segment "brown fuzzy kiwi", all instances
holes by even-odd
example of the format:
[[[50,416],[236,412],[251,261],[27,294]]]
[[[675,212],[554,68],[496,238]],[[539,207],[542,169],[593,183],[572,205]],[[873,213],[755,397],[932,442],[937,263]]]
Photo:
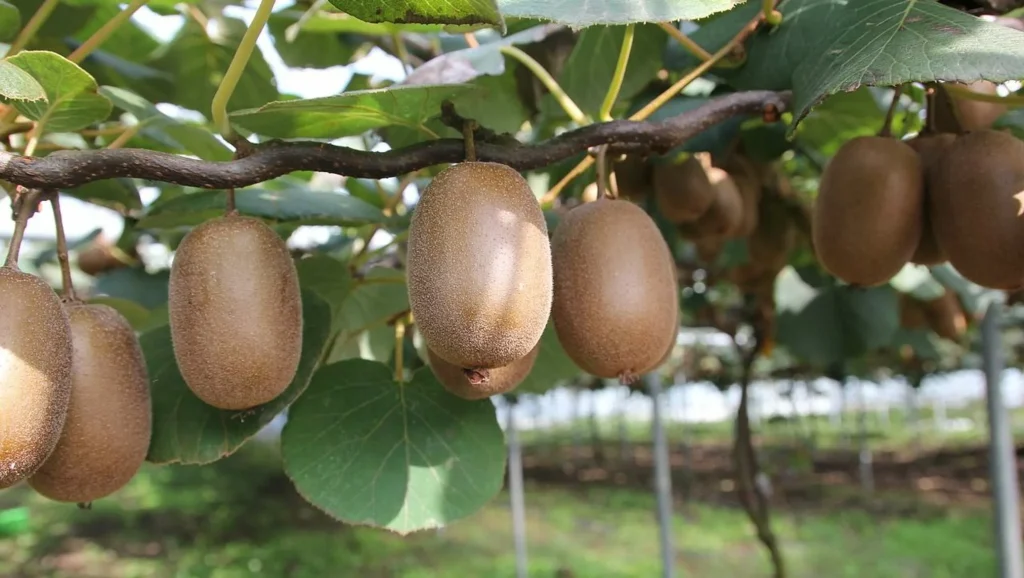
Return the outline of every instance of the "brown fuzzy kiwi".
[[[427,347],[428,363],[435,376],[450,393],[464,399],[471,400],[482,399],[512,391],[525,379],[532,369],[540,350],[541,343],[539,340],[537,344],[526,356],[502,367],[490,369],[485,376],[474,370],[467,370],[452,364],[437,355]]]
[[[920,239],[923,215],[924,179],[922,163],[914,149],[904,142],[887,137],[865,136],[846,141],[826,167],[820,181],[818,197],[813,209],[812,228],[813,245],[820,264],[833,275],[853,285],[874,286],[886,283],[911,259]]]
[[[570,211],[555,229],[552,241],[552,255],[554,266],[554,297],[552,315],[557,336],[569,357],[583,370],[597,377],[618,378],[624,383],[629,383],[658,364],[677,335],[678,293],[676,271],[668,265],[672,258],[669,249],[656,224],[642,209],[626,201],[601,199]]]
[[[717,167],[709,167],[706,174],[714,189],[715,195],[713,202],[706,212],[693,223],[688,224],[689,231],[693,238],[720,237],[727,239],[740,237],[740,230],[743,225],[743,198],[735,181],[725,170]]]
[[[900,326],[905,329],[912,330],[922,329],[928,326],[928,322],[923,302],[906,293],[899,293]]]
[[[39,278],[10,267],[1,267],[0,272],[0,489],[7,488],[27,478],[41,467],[58,442],[66,419],[71,393],[72,342],[69,321],[58,297],[49,285]]]
[[[735,232],[736,237],[746,237],[751,235],[757,228],[760,216],[759,210],[762,194],[762,176],[752,162],[741,156],[733,156],[722,168],[726,170],[735,183],[742,200],[742,222]]]
[[[710,209],[716,198],[715,187],[708,177],[706,162],[696,155],[690,155],[680,163],[664,163],[653,165],[653,188],[658,211],[670,222],[677,224],[690,223],[696,221]]]
[[[618,197],[634,201],[641,201],[647,198],[653,188],[653,167],[642,157],[635,155],[627,155],[621,160],[612,164]]]
[[[931,206],[930,216],[936,240],[952,266],[967,279],[984,287],[995,289],[1012,290],[1024,287],[1024,220],[1019,216],[1022,203],[1016,197],[1024,188],[1024,142],[1007,133],[989,129],[959,135],[929,171]]]
[[[923,312],[928,326],[939,336],[945,339],[956,341],[967,331],[967,319],[957,295],[952,291],[946,290],[943,295],[935,299],[923,303]]]
[[[122,253],[123,257],[119,257],[120,250],[108,239],[101,234],[86,248],[78,252],[76,263],[79,269],[84,273],[91,276],[96,276],[102,273],[116,269],[127,267],[130,263],[125,259],[131,259],[131,257]]]
[[[965,131],[972,131],[991,128],[995,121],[1009,110],[1008,106],[1001,104],[965,98],[953,98],[957,110],[961,127]],[[974,92],[987,95],[997,95],[998,85],[990,81],[983,80],[960,86],[963,86]]]
[[[516,170],[496,162],[464,162],[445,169],[426,187],[414,211],[409,229],[407,271],[410,308],[425,342],[436,355],[461,368],[483,370],[503,367],[526,356],[538,343],[550,316],[552,297],[552,258],[546,223],[541,208],[525,179]],[[565,219],[578,209],[567,211]],[[597,204],[599,200],[580,208]]]
[[[937,265],[946,261],[946,257],[936,241],[931,223],[930,210],[931,202],[927,175],[931,168],[938,160],[947,147],[955,140],[955,135],[950,133],[940,133],[936,134],[921,135],[905,142],[916,151],[921,159],[925,177],[925,183],[924,206],[921,237],[911,259],[912,263],[923,265]]]
[[[140,346],[133,329],[120,313],[106,305],[71,302],[64,305],[70,319],[73,347],[71,402],[62,434],[52,454],[28,481],[33,489],[47,498],[65,502],[88,503],[114,493],[129,482],[144,462],[151,438],[152,420],[148,373]]]
[[[209,405],[225,410],[244,410],[266,403],[281,394],[293,380],[301,357],[303,324],[301,296],[295,265],[285,243],[278,234],[260,219],[236,215],[229,215],[207,221],[192,229],[177,248],[172,264],[169,282],[169,319],[175,358],[184,381],[197,397]]]

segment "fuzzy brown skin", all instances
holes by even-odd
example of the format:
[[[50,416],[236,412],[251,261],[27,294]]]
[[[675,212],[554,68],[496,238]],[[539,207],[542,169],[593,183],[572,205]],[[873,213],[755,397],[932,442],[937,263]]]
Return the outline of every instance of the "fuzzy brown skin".
[[[555,267],[552,315],[558,339],[571,359],[583,370],[597,377],[617,378],[641,375],[660,363],[677,335],[678,296],[676,276],[668,247],[654,222],[643,210],[627,201],[602,199],[571,210],[555,229],[552,241],[552,253]]]
[[[552,298],[552,262],[546,222],[537,199],[521,175],[509,167],[497,163],[467,162],[452,166],[438,174],[424,190],[411,219],[408,240],[407,276],[410,308],[424,341],[436,355],[461,368],[488,369],[503,367],[525,356],[537,345],[549,318]]]
[[[175,356],[183,378],[195,395],[209,405],[225,410],[244,410],[266,403],[281,394],[291,383],[298,367],[302,346],[302,304],[296,269],[285,243],[273,230],[259,219],[234,215],[210,220],[194,228],[180,244],[172,263],[169,285],[169,318]]]
[[[744,216],[743,207],[744,201],[736,182],[725,170],[717,167],[710,167],[706,173],[714,193],[714,199],[708,210],[695,221],[681,226],[681,231],[686,237],[694,239],[720,238],[725,240],[744,236],[740,233],[744,223]]]
[[[851,139],[842,146],[826,167],[821,178],[819,193],[813,209],[812,232],[815,251],[821,265],[833,275],[853,285],[868,287],[886,283],[910,260],[919,243],[924,215],[924,182],[923,165],[917,153],[908,144],[892,138],[869,136]]]
[[[532,369],[540,350],[540,341],[536,346],[524,357],[505,366],[486,370],[486,380],[478,381],[470,376],[481,376],[481,372],[461,368],[450,363],[439,357],[431,350],[427,348],[428,363],[435,376],[450,393],[467,400],[477,400],[512,391],[525,379]]]
[[[151,403],[148,373],[140,346],[133,329],[121,314],[109,306],[76,302],[65,305],[71,324],[73,350],[71,401],[62,434],[52,454],[28,481],[33,490],[52,500],[75,503],[88,503],[114,493],[129,482],[144,462],[150,442],[152,427]]]
[[[919,154],[925,176],[925,184],[924,205],[921,236],[916,249],[910,261],[920,265],[935,265],[946,262],[947,258],[939,246],[934,234],[930,215],[931,195],[927,177],[928,173],[948,147],[956,138],[954,134],[948,133],[941,133],[932,135],[922,135],[905,142]]]
[[[637,202],[645,200],[653,189],[653,167],[644,159],[636,155],[626,155],[622,161],[616,162],[612,165],[617,186],[618,197]]]
[[[40,278],[9,268],[0,268],[0,489],[7,488],[27,478],[40,468],[58,442],[65,422],[71,395],[72,342],[69,320],[56,293]]]
[[[696,156],[690,156],[683,162],[676,164],[663,163],[654,165],[653,172],[653,188],[658,211],[670,222],[676,224],[693,223],[708,211],[716,200],[716,191],[714,186],[709,180],[701,161]]]
[[[973,131],[991,128],[995,121],[1009,110],[1008,106],[996,103],[962,98],[953,98],[959,117],[961,128],[965,131]],[[977,93],[992,95],[997,95],[997,84],[986,80],[980,80],[963,86]]]
[[[1017,215],[1022,204],[1014,196],[1024,190],[1024,142],[1006,133],[988,129],[958,136],[928,174],[931,196],[930,217],[936,240],[952,266],[967,279],[982,286],[994,289],[1013,290],[1024,286],[1024,220]]]

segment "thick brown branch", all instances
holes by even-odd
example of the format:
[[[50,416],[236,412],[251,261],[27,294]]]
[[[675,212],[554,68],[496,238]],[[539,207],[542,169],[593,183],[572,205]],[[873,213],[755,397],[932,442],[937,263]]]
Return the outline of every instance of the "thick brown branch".
[[[382,178],[400,175],[437,164],[460,162],[465,156],[463,139],[439,139],[385,152],[369,152],[317,142],[289,142],[273,141],[257,146],[244,158],[222,162],[203,161],[161,152],[128,148],[79,151],[59,151],[42,158],[32,158],[0,151],[0,179],[31,188],[71,188],[104,179],[129,177],[211,189],[245,187],[297,171],[317,171],[361,178]],[[538,169],[571,157],[598,145],[611,144],[610,152],[644,151],[665,152],[728,118],[785,109],[791,96],[789,92],[752,91],[728,94],[714,99],[702,106],[659,122],[619,120],[582,127],[536,145],[477,143],[477,160],[499,162],[520,170]]]

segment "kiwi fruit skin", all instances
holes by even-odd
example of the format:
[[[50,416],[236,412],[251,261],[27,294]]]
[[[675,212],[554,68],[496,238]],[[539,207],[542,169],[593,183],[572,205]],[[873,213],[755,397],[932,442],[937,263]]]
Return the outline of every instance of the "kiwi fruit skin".
[[[526,356],[539,341],[550,316],[553,281],[551,248],[544,213],[524,177],[506,165],[488,162],[465,162],[443,169],[424,190],[411,218],[408,239],[407,273],[410,308],[425,343],[437,356],[463,369],[498,369]]]
[[[596,377],[615,378],[627,382],[657,366],[677,336],[678,304],[677,278],[670,251],[654,221],[639,207],[622,200],[601,199],[571,210],[555,229],[552,241],[554,269],[554,296],[552,315],[557,336],[567,354],[580,368]]]
[[[653,165],[653,187],[657,209],[669,222],[676,224],[690,223],[697,220],[709,210],[716,198],[715,188],[709,179],[701,160],[696,155],[691,155],[679,163],[664,163]]]
[[[953,98],[958,114],[961,127],[964,131],[973,131],[991,128],[995,121],[1008,111],[1009,107],[1001,104],[963,98]],[[998,84],[985,80],[980,80],[963,86],[977,93],[989,95],[997,95]]]
[[[723,169],[716,167],[710,167],[706,173],[714,191],[714,200],[706,212],[694,222],[682,226],[681,232],[686,236],[697,238],[719,237],[725,239],[742,237],[741,230],[744,224],[744,215],[743,211],[744,199],[735,180]]]
[[[967,320],[959,300],[954,292],[946,290],[942,296],[924,303],[924,314],[928,325],[939,337],[956,342],[967,330]]]
[[[645,200],[653,189],[653,167],[643,158],[637,155],[626,155],[622,160],[613,163],[613,173],[615,178],[618,197],[638,202]]]
[[[71,396],[72,341],[69,320],[56,293],[42,279],[9,267],[0,267],[0,489],[8,488],[27,478],[39,469],[52,452],[58,441],[65,423]]]
[[[1024,142],[1007,133],[991,130],[982,130],[959,135],[932,167],[928,175],[931,196],[930,217],[936,240],[952,266],[967,279],[979,285],[993,289],[1014,290],[1024,286],[1024,222],[1018,214],[1021,204],[1014,196],[1024,190]]]
[[[922,162],[915,150],[905,142],[887,137],[861,136],[850,140],[843,144],[825,168],[821,177],[818,197],[814,205],[811,224],[814,249],[821,265],[834,276],[852,285],[870,287],[886,283],[911,259],[920,241],[924,208],[924,175]]]
[[[301,357],[303,324],[301,296],[296,268],[285,243],[278,234],[260,219],[237,215],[228,215],[204,222],[189,231],[178,247],[172,262],[169,283],[169,320],[175,357],[183,379],[194,394],[207,404],[224,410],[245,410],[270,401],[282,393],[293,380]]]
[[[927,175],[931,168],[938,160],[947,147],[955,140],[955,135],[951,133],[938,133],[918,136],[905,142],[918,153],[922,163],[925,177],[924,209],[922,223],[922,231],[920,240],[910,262],[920,265],[935,265],[943,263],[947,260],[935,238],[931,222],[930,212],[931,196]]]
[[[71,399],[65,424],[59,441],[47,460],[27,482],[40,495],[56,501],[86,503],[108,496],[126,485],[142,465],[147,455],[152,429],[151,402],[147,367],[135,332],[124,317],[107,305],[71,302],[64,305],[70,319],[73,348]]]
[[[488,370],[488,380],[480,384],[474,383],[468,378],[464,369],[450,363],[436,355],[433,351],[427,348],[428,364],[434,374],[445,388],[455,396],[468,400],[478,400],[509,392],[516,388],[528,375],[532,369],[540,350],[540,341],[525,357],[514,361],[505,366]]]

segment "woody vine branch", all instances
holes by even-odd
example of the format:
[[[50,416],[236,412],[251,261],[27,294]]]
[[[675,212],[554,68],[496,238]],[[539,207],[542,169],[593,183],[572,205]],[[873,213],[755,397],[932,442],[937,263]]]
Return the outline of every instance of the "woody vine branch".
[[[466,158],[464,139],[447,138],[429,141],[385,152],[370,152],[319,142],[287,142],[274,140],[259,144],[232,161],[205,161],[157,151],[127,148],[75,151],[58,151],[44,157],[32,157],[0,151],[0,179],[29,188],[71,188],[109,178],[134,178],[209,189],[220,189],[249,186],[298,171],[316,171],[353,177],[378,179],[401,175],[437,164],[460,162]],[[760,115],[773,120],[790,104],[791,92],[747,91],[720,96],[699,107],[670,118],[658,121],[615,120],[581,127],[537,144],[520,144],[510,137],[477,132],[475,148],[478,161],[500,162],[518,170],[528,170],[542,168],[602,145],[609,145],[608,153],[663,153],[681,144],[714,125],[736,116]],[[462,122],[448,106],[444,115],[448,125]]]

